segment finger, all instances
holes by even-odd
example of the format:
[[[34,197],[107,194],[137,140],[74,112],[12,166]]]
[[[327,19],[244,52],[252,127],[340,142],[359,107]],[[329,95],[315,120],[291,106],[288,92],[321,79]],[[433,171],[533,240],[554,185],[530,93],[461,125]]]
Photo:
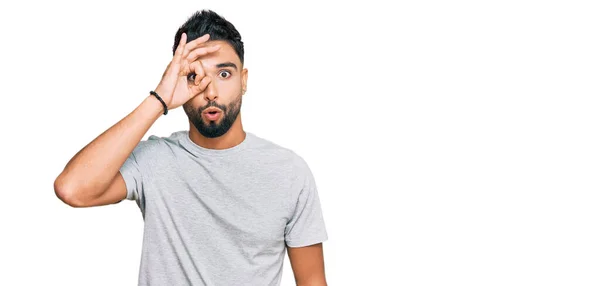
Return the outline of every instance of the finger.
[[[207,76],[203,78],[202,79],[198,85],[195,85],[191,87],[191,89],[193,96],[195,96],[199,94],[205,90],[212,80],[212,78]]]
[[[191,64],[190,65],[190,71],[194,72],[196,75],[194,82],[195,85],[198,85],[202,79],[203,78],[205,77],[205,73],[203,68],[202,67],[201,62],[197,61],[196,61]]]
[[[186,58],[188,62],[196,61],[198,58],[205,55],[216,51],[220,49],[220,45],[213,45],[215,46],[204,47],[200,47],[195,49],[188,54],[187,58]]]
[[[210,35],[208,34],[203,35],[203,36],[193,40],[185,45],[184,51],[182,55],[182,58],[186,58],[188,56],[189,52],[193,50],[201,45],[207,41],[210,37]]]
[[[178,76],[176,75],[180,73],[180,63],[185,45],[187,37],[186,33],[182,33],[179,43],[172,60],[165,71],[165,74],[169,73],[172,76]],[[164,73],[163,76],[164,78]]]
[[[187,36],[186,33],[182,33],[180,41],[177,48],[175,52],[175,58],[176,62],[179,62],[181,58],[182,58],[186,43]]]

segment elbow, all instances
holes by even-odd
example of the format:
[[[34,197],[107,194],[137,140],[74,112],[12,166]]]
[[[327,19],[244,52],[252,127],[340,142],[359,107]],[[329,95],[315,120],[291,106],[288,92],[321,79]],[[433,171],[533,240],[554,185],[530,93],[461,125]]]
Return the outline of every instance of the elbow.
[[[75,188],[70,187],[64,180],[62,176],[59,176],[54,182],[54,191],[56,196],[64,203],[72,207],[77,208],[85,206],[81,201],[77,199]]]

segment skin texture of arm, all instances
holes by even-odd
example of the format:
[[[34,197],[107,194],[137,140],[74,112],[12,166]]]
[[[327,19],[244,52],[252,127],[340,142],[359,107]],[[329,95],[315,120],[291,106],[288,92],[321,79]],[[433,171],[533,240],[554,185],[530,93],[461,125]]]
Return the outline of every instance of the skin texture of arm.
[[[54,187],[57,197],[67,204],[73,207],[89,207],[116,203],[125,198],[126,194],[126,189],[124,181],[118,172],[125,160],[155,121],[162,115],[162,104],[150,94],[135,110],[100,135],[81,150],[69,161],[64,169],[54,182]]]
[[[324,263],[323,248],[322,243],[312,245],[303,247],[287,247],[288,254],[296,282],[296,285],[301,286],[325,286],[327,285],[326,281]]]

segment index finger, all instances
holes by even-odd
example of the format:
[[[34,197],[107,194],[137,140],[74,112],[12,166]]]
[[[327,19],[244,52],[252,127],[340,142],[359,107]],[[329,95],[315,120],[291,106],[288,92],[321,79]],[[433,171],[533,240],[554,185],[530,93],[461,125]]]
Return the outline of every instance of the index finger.
[[[190,52],[186,58],[188,62],[192,62],[196,61],[199,57],[206,55],[210,53],[215,52],[220,49],[220,45],[216,45],[214,46],[200,47],[195,49]]]
[[[210,34],[206,34],[194,40],[193,40],[186,44],[183,52],[181,56],[181,59],[183,59],[187,58],[188,54],[193,50],[204,43],[207,42],[210,37]]]

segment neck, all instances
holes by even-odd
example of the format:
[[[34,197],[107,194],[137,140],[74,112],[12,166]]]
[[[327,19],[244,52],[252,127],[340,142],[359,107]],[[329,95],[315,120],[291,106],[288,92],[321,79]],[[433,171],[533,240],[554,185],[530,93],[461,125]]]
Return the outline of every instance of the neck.
[[[190,127],[189,136],[192,141],[196,144],[202,147],[210,149],[214,149],[219,150],[231,148],[243,142],[246,136],[246,133],[243,129],[241,122],[241,116],[238,116],[234,123],[231,127],[226,133],[219,137],[213,138],[209,138],[202,135],[199,132],[190,121]]]

